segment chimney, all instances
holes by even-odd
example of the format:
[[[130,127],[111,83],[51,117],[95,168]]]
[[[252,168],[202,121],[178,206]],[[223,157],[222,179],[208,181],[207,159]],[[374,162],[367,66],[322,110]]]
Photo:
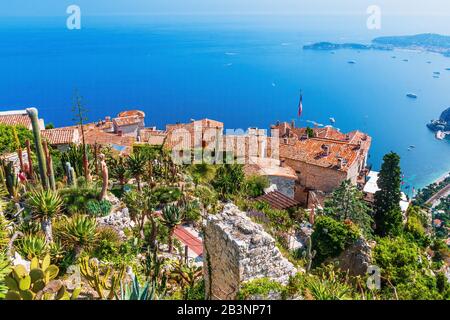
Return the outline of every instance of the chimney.
[[[295,119],[291,120],[291,127],[294,128],[295,128],[295,120],[293,120]]]
[[[339,157],[338,160],[338,169],[342,169],[343,167],[343,158]]]
[[[329,145],[323,144],[322,147],[324,156],[328,156],[330,153],[330,149]]]

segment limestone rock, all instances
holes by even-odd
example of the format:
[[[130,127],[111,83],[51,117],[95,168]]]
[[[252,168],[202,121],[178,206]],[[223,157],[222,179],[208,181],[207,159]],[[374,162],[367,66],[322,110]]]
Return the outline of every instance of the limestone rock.
[[[343,271],[348,271],[350,275],[354,276],[363,275],[367,273],[367,268],[371,265],[372,259],[372,249],[375,243],[368,243],[364,238],[359,238],[355,243],[343,251],[337,258],[333,259],[333,261],[336,261],[339,267]]]
[[[281,283],[286,284],[290,276],[297,273],[296,269],[281,253],[275,244],[275,240],[264,230],[262,226],[253,222],[247,215],[232,204],[226,204],[223,211],[219,214],[209,216],[205,228],[204,247],[205,262],[204,266],[206,291],[207,296],[216,299],[234,299],[240,287],[243,282],[265,277]]]

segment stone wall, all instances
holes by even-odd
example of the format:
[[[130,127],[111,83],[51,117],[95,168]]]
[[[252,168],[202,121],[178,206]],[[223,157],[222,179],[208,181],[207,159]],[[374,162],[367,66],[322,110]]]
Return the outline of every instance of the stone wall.
[[[275,240],[259,225],[253,222],[233,204],[227,204],[222,213],[208,217],[205,229],[204,242],[204,266],[206,294],[207,298],[225,300],[234,299],[239,290],[242,283],[249,280],[266,277],[284,284],[288,281],[290,275],[294,275],[297,271],[293,265],[284,257],[275,245]]]
[[[283,177],[275,176],[268,176],[269,182],[271,185],[274,184],[277,186],[277,190],[288,197],[294,199],[295,180],[293,179]]]

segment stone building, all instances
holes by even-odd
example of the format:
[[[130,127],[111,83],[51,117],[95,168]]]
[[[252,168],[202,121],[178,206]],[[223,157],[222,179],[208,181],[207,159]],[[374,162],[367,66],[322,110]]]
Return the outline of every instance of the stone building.
[[[117,117],[112,120],[115,133],[121,136],[129,136],[137,138],[140,134],[140,130],[145,128],[145,114],[143,111],[135,110],[129,110],[131,111],[126,111],[119,113]]]
[[[297,178],[295,189],[295,199],[309,207],[316,204],[311,197],[311,192],[317,195],[322,195],[318,201],[323,202],[324,198],[341,184],[345,180],[349,180],[355,185],[363,186],[368,172],[367,165],[368,155],[371,143],[371,137],[359,131],[355,131],[345,134],[331,127],[315,128],[308,133],[306,128],[296,128],[287,123],[279,123],[273,126],[271,130],[278,130],[280,142],[279,155],[282,166],[290,167],[295,171]]]
[[[259,225],[253,222],[247,215],[232,204],[227,204],[220,214],[209,216],[206,224],[203,244],[206,297],[212,299],[229,300],[235,298],[242,284],[247,281],[260,278],[266,278],[286,284],[289,278],[297,273],[296,269],[288,260],[284,258],[275,244],[275,240]]]

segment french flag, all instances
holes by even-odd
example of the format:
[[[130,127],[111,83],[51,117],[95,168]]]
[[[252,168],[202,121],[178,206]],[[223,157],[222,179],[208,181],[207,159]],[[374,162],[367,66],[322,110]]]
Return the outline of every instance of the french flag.
[[[298,117],[301,117],[303,110],[303,98],[302,93],[300,93],[300,97],[298,109]]]

